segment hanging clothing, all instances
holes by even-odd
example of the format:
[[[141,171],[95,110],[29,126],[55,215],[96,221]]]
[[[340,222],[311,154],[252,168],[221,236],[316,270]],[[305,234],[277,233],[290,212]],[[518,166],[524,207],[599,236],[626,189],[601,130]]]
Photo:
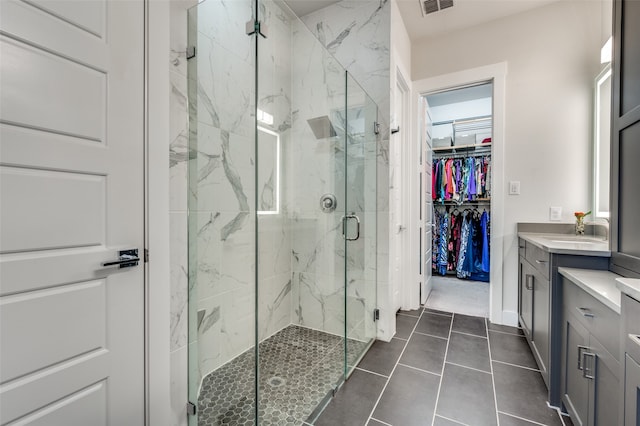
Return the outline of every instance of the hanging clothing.
[[[488,224],[489,226],[489,217],[488,212],[484,211],[481,217],[482,243],[482,264],[481,268],[482,272],[489,272],[490,268],[489,257],[490,252],[489,243]]]
[[[473,201],[479,198],[487,199],[490,198],[490,165],[491,159],[489,154],[485,156],[475,156],[464,158],[444,158],[434,159],[432,165],[432,200],[441,202],[452,200],[460,204],[466,201]]]
[[[460,251],[458,255],[458,262],[456,270],[456,274],[458,278],[466,278],[470,276],[470,271],[468,267],[470,262],[469,243],[471,235],[471,229],[470,222],[467,218],[465,213],[462,220],[463,222],[462,226]]]
[[[448,254],[447,249],[448,243],[447,239],[448,233],[448,218],[445,214],[441,219],[439,232],[440,234],[439,236],[438,253],[436,265],[438,271],[441,275],[445,275],[447,270],[448,260]]]
[[[433,206],[433,216],[432,269],[435,274],[445,275],[449,272],[454,273],[458,278],[489,282],[490,274],[490,217],[488,212],[481,213],[476,209],[465,209],[462,213],[455,209],[450,212],[441,206]]]

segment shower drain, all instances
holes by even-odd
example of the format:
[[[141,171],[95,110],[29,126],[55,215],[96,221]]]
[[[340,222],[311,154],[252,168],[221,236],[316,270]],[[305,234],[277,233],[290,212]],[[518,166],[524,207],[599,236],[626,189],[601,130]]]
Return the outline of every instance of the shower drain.
[[[275,388],[283,386],[286,382],[286,380],[280,377],[276,376],[272,377],[266,382],[272,387],[276,387]]]

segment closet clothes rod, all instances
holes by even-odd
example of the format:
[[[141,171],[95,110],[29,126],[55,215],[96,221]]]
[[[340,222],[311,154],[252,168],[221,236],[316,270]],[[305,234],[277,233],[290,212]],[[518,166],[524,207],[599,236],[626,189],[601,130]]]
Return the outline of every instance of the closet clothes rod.
[[[461,207],[463,206],[470,207],[486,205],[490,205],[492,201],[470,201],[466,200],[460,203],[455,201],[451,201],[447,200],[444,204],[440,201],[434,201],[434,207]]]
[[[436,159],[446,158],[450,158],[452,159],[456,158],[483,157],[490,157],[491,155],[487,153],[438,153],[434,152],[432,156]]]
[[[492,145],[489,143],[484,144],[462,145],[457,146],[453,145],[451,146],[431,148],[433,153],[444,153],[467,152],[480,152],[484,153],[491,152]]]

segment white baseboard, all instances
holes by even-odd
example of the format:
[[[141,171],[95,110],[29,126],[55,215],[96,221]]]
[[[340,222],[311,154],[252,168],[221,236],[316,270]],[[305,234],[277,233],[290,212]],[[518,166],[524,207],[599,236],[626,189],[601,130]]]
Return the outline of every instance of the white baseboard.
[[[517,327],[518,325],[518,313],[514,311],[503,311],[502,316],[502,325],[512,326],[513,327]]]

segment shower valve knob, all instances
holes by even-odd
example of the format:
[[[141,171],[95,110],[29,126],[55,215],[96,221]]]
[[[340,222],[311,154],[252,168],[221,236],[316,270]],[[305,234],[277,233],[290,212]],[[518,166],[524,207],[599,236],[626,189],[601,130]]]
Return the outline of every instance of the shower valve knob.
[[[335,210],[337,206],[337,200],[334,194],[323,194],[320,200],[320,205],[323,212],[327,213],[331,212]]]

